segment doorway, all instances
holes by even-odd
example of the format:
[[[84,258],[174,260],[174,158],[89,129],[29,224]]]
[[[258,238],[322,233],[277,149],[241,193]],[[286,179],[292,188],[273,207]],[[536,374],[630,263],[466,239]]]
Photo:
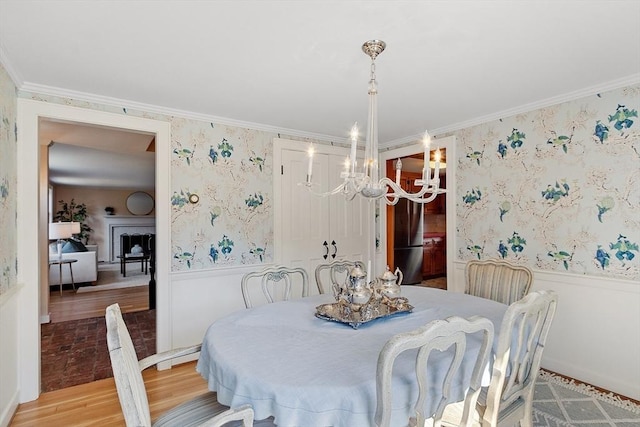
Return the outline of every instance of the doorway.
[[[401,198],[396,205],[387,206],[387,259],[392,272],[398,267],[403,273],[403,284],[428,286],[446,290],[446,194],[438,194],[432,202],[422,204]],[[419,192],[422,187],[415,184],[417,180],[423,179],[424,153],[416,154],[386,161],[386,176],[392,180],[396,179],[396,165],[399,159],[401,163],[400,186],[409,193]],[[436,151],[441,159],[438,176],[440,188],[446,189],[446,150],[430,150],[430,173],[434,174]]]
[[[64,260],[74,261],[61,266],[57,275],[55,264],[48,272],[49,287],[48,322],[41,325],[41,392],[47,392],[95,381],[111,376],[110,362],[104,338],[106,331],[104,315],[107,306],[118,302],[141,359],[155,353],[155,311],[143,313],[150,310],[149,287],[151,278],[148,269],[130,268],[126,275],[121,274],[120,265],[110,258],[111,239],[108,226],[111,219],[116,217],[118,221],[142,222],[148,225],[144,228],[132,227],[132,231],[155,233],[155,215],[152,208],[133,217],[127,202],[131,194],[144,194],[155,200],[155,166],[154,134],[127,131],[123,129],[41,119],[38,131],[39,140],[49,140],[48,153],[49,223],[74,219],[80,221],[83,233],[64,239]]]
[[[47,181],[41,160],[46,154],[46,144],[50,141],[40,141],[38,137],[39,119],[59,120],[105,126],[155,134],[156,154],[155,168],[159,171],[170,171],[170,123],[124,115],[18,98],[18,127],[21,137],[18,146],[18,192],[21,196],[18,201],[18,233],[21,237],[17,255],[19,265],[32,265],[38,268],[20,269],[18,280],[25,284],[20,294],[20,307],[18,333],[21,337],[18,350],[22,361],[19,374],[20,401],[24,402],[37,399],[40,391],[40,317],[47,308],[48,284],[44,273],[48,271],[48,240],[41,237],[47,234],[47,214],[46,203]],[[155,178],[156,186],[156,243],[157,265],[156,272],[157,294],[156,323],[158,352],[169,349],[171,345],[170,335],[168,286],[170,262],[170,198],[169,173],[158,173]]]
[[[428,217],[426,224],[427,228],[426,241],[438,236],[440,243],[438,265],[444,268],[444,272],[440,271],[430,272],[424,276],[429,280],[433,280],[432,285],[443,289],[447,276],[453,273],[455,231],[455,137],[451,136],[442,139],[432,140],[432,146],[444,153],[448,161],[445,170],[446,176],[439,175],[447,181],[443,187],[447,189],[443,200],[440,200],[441,205],[437,205],[432,202],[424,205],[424,210],[427,214],[438,206],[437,217],[432,218]],[[425,148],[420,142],[415,144],[395,149],[391,149],[380,153],[380,161],[389,164],[401,157],[403,169],[420,175],[423,163],[422,156]],[[385,226],[377,232],[381,239],[379,258],[379,265],[395,265],[393,237],[394,229],[394,219],[391,207],[381,206],[380,213],[380,224]],[[386,174],[390,179],[395,180],[395,169],[391,169],[392,175],[388,169]],[[423,268],[424,266],[424,251],[423,253]],[[446,288],[451,289],[450,284]]]

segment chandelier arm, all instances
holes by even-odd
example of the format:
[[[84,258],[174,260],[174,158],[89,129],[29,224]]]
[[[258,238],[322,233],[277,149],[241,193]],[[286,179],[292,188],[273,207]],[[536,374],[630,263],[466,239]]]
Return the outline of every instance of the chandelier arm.
[[[434,200],[437,196],[437,195],[445,192],[445,190],[441,189],[437,186],[437,182],[429,186],[423,186],[418,193],[410,193],[406,191],[390,179],[385,177],[380,180],[380,185],[389,187],[392,191],[391,193],[384,193],[382,196],[388,205],[394,205],[398,202],[399,198],[405,198],[418,203],[426,204]],[[428,193],[429,197],[423,197]]]
[[[317,192],[312,189],[313,184],[305,182],[297,183],[298,186],[305,186],[309,192],[315,196],[320,197],[326,197],[341,193],[347,194],[346,188],[347,186],[347,182],[343,183],[332,190],[325,192]]]

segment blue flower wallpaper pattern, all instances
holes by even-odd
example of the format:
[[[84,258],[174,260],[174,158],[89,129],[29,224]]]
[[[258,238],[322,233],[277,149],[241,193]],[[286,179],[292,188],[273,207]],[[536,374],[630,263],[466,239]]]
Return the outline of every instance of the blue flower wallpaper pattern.
[[[634,280],[640,280],[640,125],[637,120],[640,107],[640,86],[629,86],[455,131],[457,147],[456,260],[502,258],[542,270]],[[35,99],[171,122],[171,230],[172,272],[188,271],[273,262],[273,210],[272,147],[274,137],[305,141],[309,139],[188,118],[136,111],[77,100],[34,94],[23,94]],[[197,204],[188,202],[193,193],[201,198]]]
[[[632,86],[607,92],[483,124],[455,132],[459,149],[457,183],[457,257],[462,260],[490,258],[502,258],[543,270],[640,280],[640,128],[637,115],[640,108],[640,87]]]
[[[273,235],[272,204],[272,166],[271,161],[273,134],[217,124],[174,118],[172,124],[173,155],[172,160],[172,229],[181,231],[172,235],[173,271],[213,268],[230,265],[263,263],[272,260]],[[190,194],[197,194],[200,201],[196,204],[189,203]]]

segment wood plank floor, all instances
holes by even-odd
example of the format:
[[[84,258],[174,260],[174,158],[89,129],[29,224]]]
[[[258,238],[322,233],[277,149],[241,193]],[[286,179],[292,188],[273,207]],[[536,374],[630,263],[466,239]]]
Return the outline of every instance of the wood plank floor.
[[[118,399],[113,378],[110,378],[42,394],[38,400],[20,405],[9,427],[56,427],[60,426],[71,427],[97,426],[106,427],[124,426],[124,420]],[[152,420],[169,409],[200,394],[207,392],[207,383],[195,370],[196,361],[174,366],[171,370],[158,371],[153,367],[143,372]],[[637,404],[640,402],[619,395],[622,400],[629,400]],[[598,389],[608,394],[606,390]]]
[[[58,289],[54,287],[50,293],[49,307],[51,322],[55,323],[70,320],[76,320],[104,316],[106,307],[114,303],[119,303],[123,313],[145,310],[149,308],[149,295],[148,286],[141,286],[129,288],[81,293],[77,293],[71,289],[67,290],[63,290],[63,295],[61,296]]]
[[[123,313],[150,309],[148,299],[149,295],[148,286],[142,286],[91,292],[84,292],[76,293],[69,285],[65,285],[61,296],[59,286],[50,287],[49,303],[50,319],[52,323],[96,317],[103,317],[106,307],[116,302],[120,304]],[[98,267],[98,283],[119,283],[127,280],[119,276],[119,264],[100,263]],[[148,282],[150,276],[145,276],[140,279],[140,283]],[[99,285],[92,288],[98,289]]]
[[[16,427],[24,427],[92,426],[108,427],[113,426],[125,426],[113,378],[110,378],[42,394],[38,400],[20,405],[9,426]],[[206,382],[195,370],[195,361],[175,366],[169,370],[159,371],[152,367],[143,372],[143,373],[153,420],[169,409],[183,402],[208,391]]]

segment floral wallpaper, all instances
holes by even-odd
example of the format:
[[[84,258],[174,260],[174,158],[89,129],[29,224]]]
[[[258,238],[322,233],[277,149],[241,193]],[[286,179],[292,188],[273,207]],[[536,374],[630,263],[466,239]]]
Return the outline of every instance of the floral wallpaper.
[[[640,85],[611,91],[479,125],[456,132],[458,148],[457,203],[457,257],[462,260],[490,258],[501,258],[543,270],[640,280],[640,124],[637,117],[640,106]]]
[[[457,194],[457,259],[500,257],[543,270],[640,280],[640,150],[638,114],[640,107],[640,87],[627,87],[457,131],[458,157]],[[33,94],[20,94],[40,100],[171,122],[171,230],[172,272],[188,271],[273,261],[272,141],[274,137],[301,139],[292,136],[187,118],[131,110],[71,99]],[[200,196],[197,204],[189,201],[190,195]]]
[[[268,263],[273,261],[273,198],[272,169],[273,139],[279,137],[300,141],[300,137],[203,121],[194,119],[139,111],[72,99],[26,92],[19,95],[31,99],[163,121],[171,122],[171,171],[157,171],[157,173],[171,173],[171,232],[172,272],[189,271],[246,264]],[[198,195],[198,203],[190,203],[190,195]],[[319,144],[326,141],[313,140]],[[311,139],[304,138],[305,143]]]
[[[243,264],[269,262],[273,261],[272,141],[276,134],[184,119],[174,119],[172,123],[173,148],[172,153],[172,243],[174,254],[172,269],[177,271]],[[189,198],[193,193],[200,197],[198,203],[190,203]]]
[[[17,104],[16,87],[3,66],[0,63],[0,243],[0,296],[17,284],[17,260],[16,256],[17,244],[17,192],[16,188],[17,176],[17,130],[16,126]]]

